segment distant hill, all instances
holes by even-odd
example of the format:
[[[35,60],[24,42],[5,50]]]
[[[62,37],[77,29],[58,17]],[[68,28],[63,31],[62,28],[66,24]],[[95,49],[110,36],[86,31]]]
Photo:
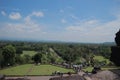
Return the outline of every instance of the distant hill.
[[[101,44],[113,46],[117,44],[114,42],[105,42]]]

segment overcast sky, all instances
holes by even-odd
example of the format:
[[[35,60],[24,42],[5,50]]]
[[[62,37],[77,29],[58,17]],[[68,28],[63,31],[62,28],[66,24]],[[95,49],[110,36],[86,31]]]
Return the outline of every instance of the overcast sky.
[[[0,0],[0,39],[20,40],[35,40],[40,41],[38,40],[43,40],[50,41],[48,40],[58,41],[62,41],[81,42],[90,42],[94,43],[101,42],[113,42],[114,40],[115,34],[120,28],[120,0]]]

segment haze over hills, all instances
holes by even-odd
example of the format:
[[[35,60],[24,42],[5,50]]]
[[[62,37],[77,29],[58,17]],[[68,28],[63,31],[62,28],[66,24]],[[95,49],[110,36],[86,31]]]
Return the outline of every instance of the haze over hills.
[[[51,40],[22,40],[8,39],[0,39],[0,41],[12,41],[25,42],[38,42],[51,43],[76,43],[80,44],[78,43],[83,44],[97,44],[110,45],[108,46],[112,45],[110,46],[115,45],[116,45],[115,42],[104,42],[98,43],[94,42],[96,43],[92,42],[75,42],[69,41],[65,41]]]

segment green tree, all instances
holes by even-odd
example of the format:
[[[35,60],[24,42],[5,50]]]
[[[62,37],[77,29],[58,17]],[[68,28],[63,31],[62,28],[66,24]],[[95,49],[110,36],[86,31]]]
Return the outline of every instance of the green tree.
[[[20,54],[16,54],[15,60],[16,64],[21,64],[25,63],[25,60],[23,56],[22,58]]]
[[[3,62],[4,60],[1,49],[0,51],[0,68],[4,67],[3,66]]]
[[[36,64],[41,63],[42,54],[40,53],[38,53],[34,55],[33,59]]]
[[[15,47],[12,46],[12,45],[8,45],[4,47],[3,50],[2,54],[4,59],[4,66],[8,66],[11,65],[11,66],[15,64],[15,55],[16,51]]]
[[[50,61],[46,54],[43,54],[41,59],[41,63],[46,64],[50,62]]]
[[[23,56],[24,58],[25,63],[29,63],[33,61],[31,61],[32,59],[32,57],[30,55],[26,54]]]

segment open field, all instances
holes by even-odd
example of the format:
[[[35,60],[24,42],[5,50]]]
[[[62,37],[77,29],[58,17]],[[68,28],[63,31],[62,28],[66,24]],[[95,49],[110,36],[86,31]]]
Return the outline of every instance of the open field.
[[[65,73],[70,72],[75,72],[71,69],[67,69],[55,66],[51,65],[38,65],[38,66],[31,64],[24,64],[26,65],[22,65],[18,66],[5,69],[1,70],[0,69],[0,74],[11,75],[18,76],[31,75],[51,75],[53,72],[58,71]]]
[[[32,72],[29,73],[29,75],[51,75],[53,72],[58,71],[63,72],[61,73],[74,72],[72,69],[67,69],[55,66],[51,65],[41,65],[39,66],[34,66]]]
[[[11,75],[24,75],[28,72],[29,68],[33,65],[31,64],[25,64],[27,65],[22,65],[14,67],[12,67],[5,69],[0,70],[0,74]]]
[[[28,55],[32,57],[33,56],[38,52],[35,51],[23,51],[23,54],[22,52],[21,56]]]
[[[95,56],[94,59],[100,61],[101,62],[102,61],[106,61],[107,64],[111,63],[110,62],[110,60],[105,58],[106,57],[100,56]]]

